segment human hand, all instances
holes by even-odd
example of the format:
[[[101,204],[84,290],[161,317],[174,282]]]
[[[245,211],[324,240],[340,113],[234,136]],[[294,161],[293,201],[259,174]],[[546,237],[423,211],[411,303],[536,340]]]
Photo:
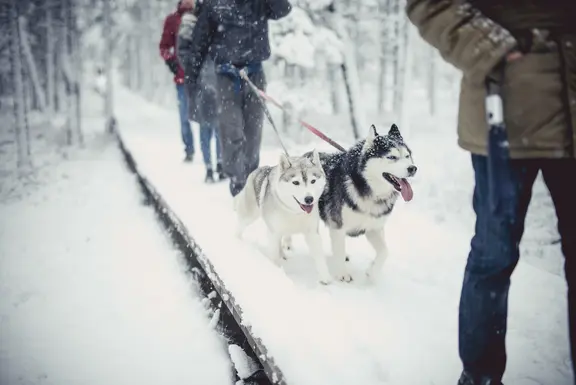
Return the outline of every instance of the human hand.
[[[507,63],[513,62],[514,61],[522,57],[523,56],[522,52],[518,51],[519,50],[515,50],[507,54],[505,59]]]
[[[172,58],[165,61],[166,65],[168,66],[171,72],[175,75],[178,73],[178,64],[176,60]]]

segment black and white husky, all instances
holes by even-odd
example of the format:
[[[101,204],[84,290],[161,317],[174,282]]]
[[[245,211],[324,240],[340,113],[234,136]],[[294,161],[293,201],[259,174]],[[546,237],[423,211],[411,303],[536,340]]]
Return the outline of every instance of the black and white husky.
[[[318,210],[318,201],[324,189],[326,181],[326,176],[321,165],[318,152],[314,151],[307,155],[299,157],[288,157],[282,154],[278,165],[273,167],[269,166],[263,166],[257,169],[250,174],[242,191],[233,199],[238,217],[237,237],[241,237],[244,229],[259,217],[263,219],[269,229],[269,257],[278,265],[285,256],[283,247],[290,243],[290,236],[294,234],[303,234],[316,265],[321,283],[327,284],[332,280],[328,268],[319,231],[320,218]]]
[[[366,273],[370,281],[380,270],[388,254],[384,234],[384,226],[399,196],[409,202],[413,196],[412,188],[406,178],[414,176],[417,170],[412,158],[412,154],[396,125],[392,125],[387,135],[379,135],[373,124],[366,139],[358,143],[345,153],[321,154],[320,159],[328,181],[319,202],[320,217],[329,228],[332,250],[337,263],[342,267],[341,279],[348,282],[353,279],[344,268],[346,257],[345,242],[346,236],[356,237],[364,234],[376,253],[375,258]]]

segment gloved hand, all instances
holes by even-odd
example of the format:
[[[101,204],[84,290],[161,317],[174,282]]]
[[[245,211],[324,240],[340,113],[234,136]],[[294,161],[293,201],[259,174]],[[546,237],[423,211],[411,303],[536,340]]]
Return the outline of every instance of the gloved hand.
[[[184,78],[184,83],[188,85],[191,88],[193,88],[197,86],[197,81],[193,81],[188,75],[185,75]]]
[[[175,75],[177,74],[178,70],[178,64],[176,59],[174,58],[164,61],[169,68],[171,72]]]

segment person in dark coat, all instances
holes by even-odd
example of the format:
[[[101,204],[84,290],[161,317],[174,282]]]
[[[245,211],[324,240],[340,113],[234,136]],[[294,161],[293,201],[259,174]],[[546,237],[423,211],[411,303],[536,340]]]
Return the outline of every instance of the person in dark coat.
[[[208,183],[214,182],[214,176],[211,143],[212,138],[215,138],[216,155],[216,172],[220,181],[225,179],[225,174],[223,173],[221,161],[221,147],[219,137],[216,75],[214,62],[208,57],[204,62],[196,84],[186,84],[188,94],[189,118],[199,124],[200,128],[200,142],[204,163],[206,167],[206,174],[205,181]],[[182,61],[182,53],[180,48],[188,42],[185,40],[192,38],[192,33],[197,21],[197,15],[200,9],[200,4],[195,2],[193,8],[182,16],[182,19],[178,33],[177,50],[178,61]]]
[[[184,0],[178,2],[176,11],[172,13],[165,18],[162,35],[159,45],[160,54],[163,59],[170,70],[174,75],[174,81],[176,85],[177,95],[179,106],[179,110],[182,140],[185,147],[185,161],[192,161],[195,152],[194,141],[188,114],[188,100],[186,88],[184,82],[184,71],[176,56],[176,47],[178,30],[181,22],[182,15],[192,8],[193,0]]]
[[[458,119],[458,142],[461,147],[470,152],[475,178],[473,205],[476,215],[476,226],[464,275],[459,310],[459,350],[464,370],[458,383],[462,385],[500,385],[506,366],[506,339],[508,308],[508,296],[512,274],[519,260],[519,246],[535,180],[540,171],[549,190],[556,211],[562,251],[565,258],[565,276],[568,288],[568,315],[572,364],[575,373],[576,333],[576,185],[576,60],[576,2],[563,0],[520,0],[506,1],[484,0],[407,0],[407,14],[424,39],[438,49],[443,58],[463,72]],[[491,140],[486,117],[487,78],[500,83],[507,139],[504,146]],[[488,147],[509,153],[499,167],[492,167],[499,158],[492,157]]]
[[[266,89],[266,81],[262,63],[270,57],[270,48],[268,34],[268,23],[270,19],[276,20],[288,15],[292,8],[288,0],[211,0],[206,2],[199,13],[197,22],[190,39],[185,40],[180,48],[182,64],[185,70],[185,82],[196,85],[202,66],[209,55],[216,63],[216,77],[219,114],[219,131],[223,152],[223,170],[230,178],[230,192],[234,196],[240,192],[246,182],[248,174],[259,166],[261,140],[264,115],[260,100],[240,77],[240,70],[244,69],[253,83],[260,89]]]

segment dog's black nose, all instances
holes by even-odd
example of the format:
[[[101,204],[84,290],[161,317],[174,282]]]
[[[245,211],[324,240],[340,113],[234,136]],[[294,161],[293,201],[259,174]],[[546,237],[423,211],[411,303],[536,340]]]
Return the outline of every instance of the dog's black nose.
[[[312,196],[307,196],[304,198],[304,202],[309,205],[313,203],[314,199]]]
[[[408,167],[407,170],[410,175],[411,176],[412,176],[416,173],[417,169],[417,167],[413,165],[412,165]]]

